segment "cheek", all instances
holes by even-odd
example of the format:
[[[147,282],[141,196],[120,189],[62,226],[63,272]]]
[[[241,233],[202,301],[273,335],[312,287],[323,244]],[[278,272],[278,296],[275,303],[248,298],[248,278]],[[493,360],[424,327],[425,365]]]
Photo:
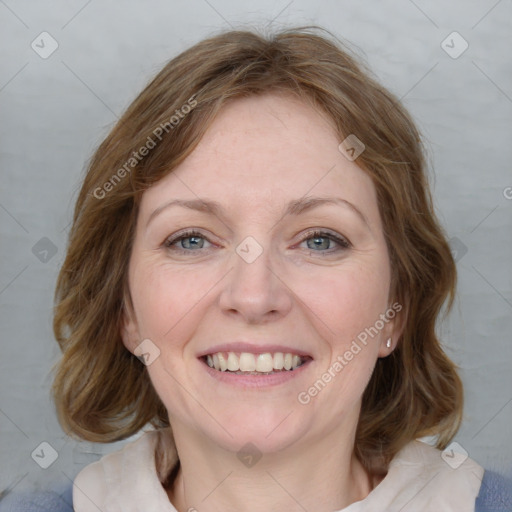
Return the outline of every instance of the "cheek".
[[[380,314],[386,312],[389,283],[388,272],[379,267],[348,262],[342,268],[334,269],[320,269],[311,273],[303,273],[295,278],[294,291],[298,297],[312,312],[316,322],[325,334],[326,339],[333,340],[333,344],[343,345],[348,343],[366,328],[374,325]]]
[[[368,330],[387,309],[388,274],[368,265],[359,265],[350,263],[339,269],[313,273],[298,280],[296,288],[297,295],[306,306],[305,311],[323,341],[327,356],[322,362],[308,392],[316,393],[315,383],[319,380],[327,383],[319,395],[319,403],[329,403],[328,408],[321,411],[325,422],[338,422],[340,409],[351,410],[360,400],[373,372],[378,357],[379,343],[379,336]]]
[[[178,271],[170,266],[162,263],[142,262],[135,265],[132,275],[131,286],[132,294],[141,336],[149,338],[160,344],[169,339],[181,339],[179,335],[188,332],[198,323],[197,314],[208,301],[208,292],[215,284],[214,276],[210,273],[201,272],[194,268],[182,268]]]

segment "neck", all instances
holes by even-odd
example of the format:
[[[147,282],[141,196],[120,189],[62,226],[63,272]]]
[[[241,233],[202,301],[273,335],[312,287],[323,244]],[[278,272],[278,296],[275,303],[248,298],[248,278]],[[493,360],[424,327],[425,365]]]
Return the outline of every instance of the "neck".
[[[350,442],[335,441],[334,436],[327,436],[301,444],[297,443],[279,452],[265,453],[256,463],[248,457],[245,464],[232,451],[226,450],[197,435],[193,435],[177,426],[173,426],[176,447],[180,461],[180,467],[171,486],[167,491],[170,500],[179,512],[195,510],[202,512],[217,512],[229,510],[259,512],[273,509],[300,512],[311,510],[318,512],[340,510],[354,502],[364,499],[382,478],[369,475],[353,453],[353,436]]]

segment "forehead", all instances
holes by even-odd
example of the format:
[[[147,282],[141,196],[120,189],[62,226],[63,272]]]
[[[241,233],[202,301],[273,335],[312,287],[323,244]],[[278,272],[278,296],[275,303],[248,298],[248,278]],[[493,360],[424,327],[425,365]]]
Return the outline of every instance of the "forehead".
[[[193,152],[172,172],[144,193],[141,208],[141,215],[151,214],[149,210],[175,198],[186,199],[208,198],[216,200],[239,213],[244,210],[263,208],[267,211],[279,211],[286,202],[306,196],[334,195],[355,204],[362,209],[372,224],[379,224],[375,189],[370,176],[341,153],[338,149],[341,139],[326,115],[320,113],[304,102],[288,95],[269,94],[233,100],[221,110]]]

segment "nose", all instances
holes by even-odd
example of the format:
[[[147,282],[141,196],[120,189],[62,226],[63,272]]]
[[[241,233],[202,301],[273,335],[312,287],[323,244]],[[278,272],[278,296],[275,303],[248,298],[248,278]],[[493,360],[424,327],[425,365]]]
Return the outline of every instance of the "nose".
[[[253,261],[249,259],[244,259],[242,252],[233,254],[233,269],[229,272],[219,299],[220,308],[224,313],[235,317],[239,317],[248,324],[262,324],[282,318],[290,311],[293,301],[293,294],[285,282],[276,265],[272,265],[272,258],[269,250],[265,250]]]

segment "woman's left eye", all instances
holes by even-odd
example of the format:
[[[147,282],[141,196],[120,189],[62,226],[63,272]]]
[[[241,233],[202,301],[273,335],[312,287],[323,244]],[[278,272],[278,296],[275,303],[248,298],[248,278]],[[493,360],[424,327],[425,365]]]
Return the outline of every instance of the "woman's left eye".
[[[308,233],[306,238],[304,238],[301,244],[306,243],[306,248],[313,251],[320,252],[331,252],[349,248],[351,244],[345,239],[339,236],[329,232],[319,231],[314,231],[316,232]],[[338,249],[336,249],[335,245],[339,245]]]

